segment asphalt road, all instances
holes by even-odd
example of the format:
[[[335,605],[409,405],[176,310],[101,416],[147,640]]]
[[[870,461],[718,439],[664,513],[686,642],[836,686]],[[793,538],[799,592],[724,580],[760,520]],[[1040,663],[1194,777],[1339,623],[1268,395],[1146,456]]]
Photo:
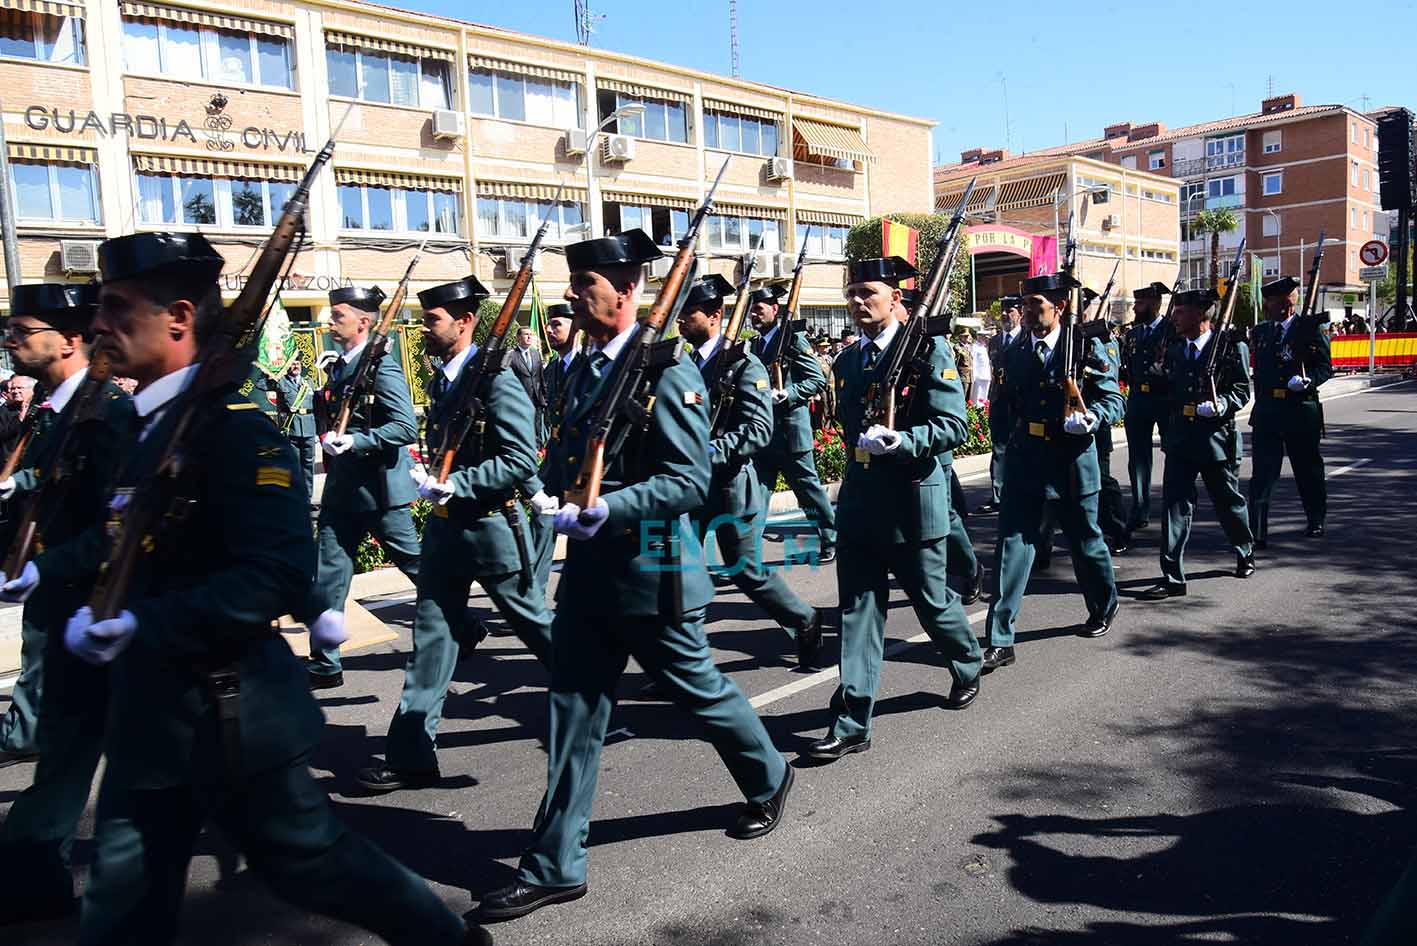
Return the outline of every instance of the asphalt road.
[[[740,843],[725,836],[739,798],[715,755],[668,704],[635,701],[644,676],[627,673],[604,757],[592,831],[589,897],[492,929],[500,944],[1032,944],[1148,946],[1203,942],[1318,944],[1351,942],[1417,843],[1412,807],[1417,771],[1410,539],[1417,531],[1417,384],[1332,400],[1328,407],[1329,535],[1311,541],[1288,472],[1278,488],[1269,547],[1250,581],[1229,578],[1234,561],[1203,498],[1188,560],[1190,597],[1155,605],[1126,599],[1158,577],[1155,526],[1116,564],[1124,602],[1112,634],[1093,642],[1073,634],[1085,615],[1063,550],[1031,587],[1021,622],[1018,664],[989,676],[976,706],[960,714],[939,708],[949,679],[928,645],[900,643],[885,666],[872,750],[823,767],[802,762],[784,825],[766,839]],[[360,798],[350,776],[380,744],[398,694],[411,607],[399,603],[378,612],[406,630],[400,642],[346,660],[346,686],[322,699],[330,723],[313,765],[345,818],[432,881],[454,910],[468,911],[479,893],[509,881],[545,784],[543,671],[513,637],[493,637],[460,665],[440,738],[444,785],[432,790]],[[776,742],[791,760],[826,727],[835,671],[795,672],[789,642],[740,595],[723,590],[711,610],[710,634],[718,663],[758,705]],[[366,933],[284,907],[212,835],[203,835],[193,865],[184,921],[184,943],[331,946],[372,942]],[[834,573],[796,568],[790,580],[811,604],[835,604]],[[72,942],[73,925],[5,929],[6,944]],[[921,633],[904,598],[895,593],[887,635],[905,642]],[[0,809],[27,783],[28,766],[0,770]],[[984,559],[992,562],[993,518],[970,523]],[[966,488],[975,504],[988,486],[978,480]]]

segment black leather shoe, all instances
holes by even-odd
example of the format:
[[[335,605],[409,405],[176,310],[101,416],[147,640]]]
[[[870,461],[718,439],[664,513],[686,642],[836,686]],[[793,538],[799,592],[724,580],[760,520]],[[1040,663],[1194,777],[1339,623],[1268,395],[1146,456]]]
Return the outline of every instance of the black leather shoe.
[[[985,571],[982,563],[978,565],[975,575],[965,582],[961,594],[961,601],[963,605],[968,606],[976,602],[980,597],[983,591],[985,576]]]
[[[437,784],[441,777],[437,770],[416,772],[396,770],[389,767],[383,762],[377,762],[358,771],[354,781],[362,788],[370,792],[385,793],[403,789],[418,789],[430,787]]]
[[[805,669],[816,668],[822,641],[822,633],[823,615],[821,609],[814,609],[812,618],[806,627],[797,631],[796,638],[799,667]]]
[[[973,703],[980,693],[981,678],[977,677],[965,685],[956,681],[952,686],[951,690],[944,702],[945,708],[953,710],[963,710]]]
[[[993,502],[988,502],[981,505],[968,514],[971,517],[981,517],[996,514],[999,510],[999,505]]]
[[[983,649],[982,672],[987,673],[1011,665],[1016,662],[1015,650],[1013,646],[1003,647],[990,646]]]
[[[1237,560],[1235,572],[1235,578],[1245,579],[1255,574],[1256,566],[1254,554],[1246,555],[1237,554]]]
[[[841,738],[833,734],[811,744],[806,752],[809,757],[824,760],[835,760],[852,753],[867,751],[870,747],[870,738],[864,735]]]
[[[1099,616],[1093,616],[1088,619],[1079,635],[1086,638],[1099,638],[1108,633],[1117,613],[1120,602],[1116,602],[1106,614]]]
[[[1175,583],[1167,581],[1162,581],[1138,594],[1137,599],[1145,601],[1159,601],[1175,597],[1184,597],[1187,593],[1187,586],[1182,583]]]
[[[728,832],[729,837],[742,840],[753,839],[770,833],[780,822],[785,811],[785,804],[795,778],[794,770],[788,765],[781,785],[772,797],[762,802],[750,802],[745,804],[734,825]]]
[[[837,556],[837,549],[835,544],[824,544],[820,546],[817,557],[818,564],[827,564],[835,561]]]
[[[493,946],[494,942],[491,933],[476,923],[468,923],[463,940],[463,946]]]
[[[572,887],[546,887],[518,882],[489,893],[481,900],[478,915],[484,921],[497,922],[515,919],[529,914],[545,906],[571,901],[584,897],[588,889],[585,883]]]
[[[313,672],[308,673],[309,688],[313,691],[342,687],[344,683],[342,671],[331,674],[320,674]]]
[[[1119,535],[1107,540],[1107,545],[1110,553],[1114,555],[1120,555],[1125,553],[1130,549],[1131,543],[1130,535]]]
[[[1129,532],[1132,532],[1144,530],[1150,527],[1150,520],[1140,520],[1128,527]]]
[[[29,753],[20,753],[5,751],[0,751],[0,768],[28,762],[34,762],[38,760],[38,754],[33,752]]]
[[[1325,527],[1321,522],[1319,524],[1311,524],[1306,531],[1306,536],[1312,538],[1325,536]]]

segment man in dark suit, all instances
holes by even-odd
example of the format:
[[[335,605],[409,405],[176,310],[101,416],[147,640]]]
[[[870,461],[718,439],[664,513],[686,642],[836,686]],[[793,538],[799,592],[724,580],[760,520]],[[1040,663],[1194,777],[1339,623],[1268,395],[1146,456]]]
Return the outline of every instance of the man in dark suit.
[[[542,444],[546,441],[545,415],[547,400],[544,359],[531,329],[527,327],[518,327],[517,346],[509,362],[514,374],[520,380],[535,408],[535,427],[537,444]]]

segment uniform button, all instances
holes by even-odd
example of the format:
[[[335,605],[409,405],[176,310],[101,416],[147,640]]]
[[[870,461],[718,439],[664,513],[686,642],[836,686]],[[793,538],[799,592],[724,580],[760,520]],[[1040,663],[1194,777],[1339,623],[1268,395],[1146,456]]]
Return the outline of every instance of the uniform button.
[[[568,456],[566,463],[573,465],[578,462],[578,458],[574,456]]]

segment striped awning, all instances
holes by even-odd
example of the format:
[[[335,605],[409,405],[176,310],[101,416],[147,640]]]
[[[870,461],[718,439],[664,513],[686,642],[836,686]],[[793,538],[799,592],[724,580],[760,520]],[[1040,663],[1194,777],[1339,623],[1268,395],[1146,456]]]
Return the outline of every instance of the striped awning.
[[[378,38],[332,30],[325,30],[326,45],[354,48],[370,49],[413,58],[431,58],[454,62],[456,57],[453,50],[418,45],[386,38]]]
[[[295,30],[292,24],[268,21],[201,10],[133,0],[120,0],[120,11],[123,16],[154,19],[191,24],[219,29],[283,37],[289,40],[294,40]]]
[[[978,185],[971,196],[969,204],[966,208],[966,213],[978,213],[996,210],[999,204],[998,199],[999,194],[998,185],[994,184]],[[958,206],[964,194],[964,189],[957,192],[944,195],[936,201],[936,212],[953,212]]]
[[[810,155],[865,162],[874,162],[876,157],[866,144],[857,128],[833,124],[797,116],[793,121],[793,129]]]
[[[596,81],[600,89],[614,91],[642,98],[681,102],[687,104],[692,101],[692,95],[688,92],[666,89],[617,79],[601,78]]]
[[[584,75],[571,70],[528,63],[509,61],[476,54],[471,54],[469,58],[471,68],[540,78],[558,82],[583,82]]]
[[[601,193],[604,201],[637,206],[663,207],[680,210],[693,210],[697,205],[697,201],[692,198],[667,195],[623,192],[606,190]]]
[[[850,227],[862,222],[866,218],[862,216],[808,209],[798,209],[795,216],[798,224],[814,224],[824,226],[839,226]]]
[[[705,111],[721,112],[779,122],[785,118],[784,113],[754,106],[714,99],[705,99],[703,105]]]
[[[83,19],[85,15],[85,8],[83,2],[59,2],[59,0],[0,0],[0,9],[37,13],[54,16]]]
[[[300,165],[259,163],[197,157],[188,157],[165,154],[148,154],[136,153],[132,155],[135,171],[147,173],[160,173],[181,175],[297,182],[303,177],[304,167]]]
[[[460,193],[463,188],[463,180],[457,177],[442,177],[360,168],[335,167],[336,183],[342,185],[357,185],[412,189],[424,189]]]
[[[1019,209],[1034,206],[1042,206],[1051,203],[1066,180],[1066,175],[1062,173],[1005,182],[1001,184],[998,205],[998,209]]]
[[[477,196],[545,201],[550,201],[556,198],[558,185],[534,183],[487,180],[478,179],[475,190]],[[587,194],[584,188],[568,187],[561,191],[561,202],[585,202]]]
[[[97,150],[89,148],[38,144],[10,141],[6,143],[8,157],[13,160],[38,161],[53,163],[97,164]]]
[[[786,208],[757,205],[726,203],[715,203],[712,211],[714,215],[723,216],[770,220],[784,220],[786,216]]]

